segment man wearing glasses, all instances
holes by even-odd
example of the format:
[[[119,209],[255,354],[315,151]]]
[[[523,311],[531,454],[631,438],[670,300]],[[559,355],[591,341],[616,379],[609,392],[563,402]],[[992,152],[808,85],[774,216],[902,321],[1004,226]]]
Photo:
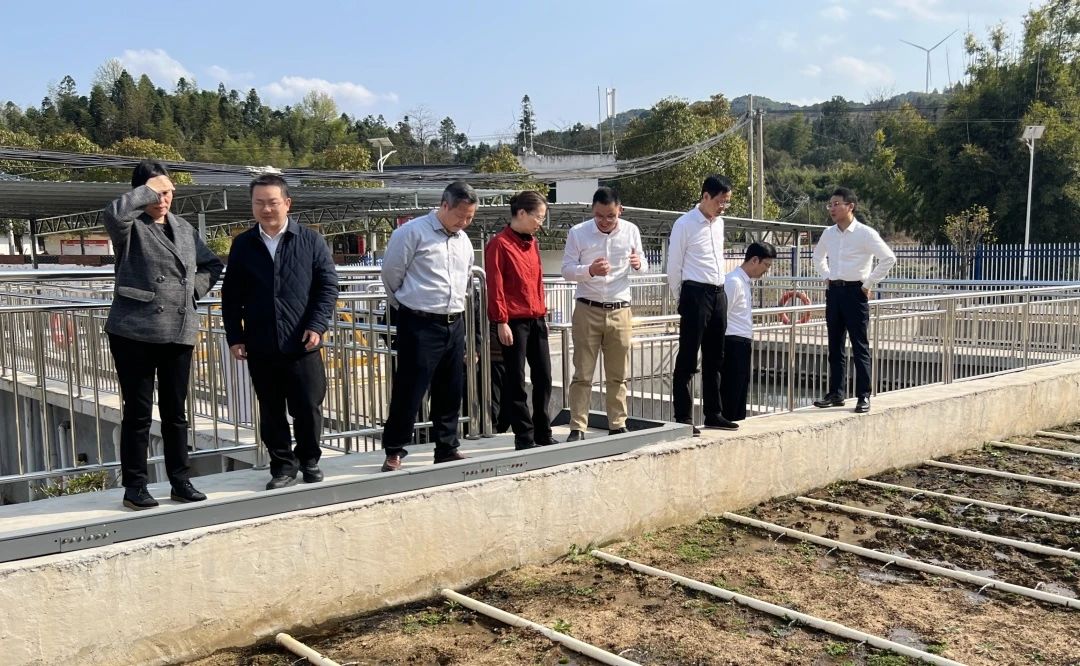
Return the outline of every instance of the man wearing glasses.
[[[855,365],[857,403],[854,411],[860,414],[870,412],[871,364],[868,338],[869,304],[870,294],[895,264],[895,255],[876,231],[856,220],[857,196],[848,188],[836,188],[826,206],[834,225],[823,232],[813,252],[813,259],[816,270],[826,280],[826,323],[828,334],[829,379],[827,395],[813,404],[820,408],[843,406],[847,371],[845,336],[850,338]],[[879,263],[872,269],[874,257]]]
[[[627,416],[626,391],[626,367],[631,341],[632,324],[630,274],[647,270],[648,264],[643,252],[639,229],[635,225],[620,218],[622,210],[618,194],[610,187],[601,187],[594,194],[592,205],[593,218],[576,225],[567,234],[562,270],[564,279],[576,282],[576,303],[572,323],[574,373],[569,392],[571,421],[568,442],[581,441],[587,428],[593,380],[598,355],[602,350],[604,358],[605,391],[609,436],[624,433]]]
[[[732,196],[732,185],[726,177],[710,175],[703,182],[699,204],[675,221],[670,237],[667,269],[670,292],[678,304],[680,317],[679,350],[676,358],[672,382],[674,419],[678,422],[693,425],[693,404],[691,394],[691,381],[697,370],[699,349],[702,361],[702,396],[705,428],[737,430],[739,426],[723,416],[720,392],[720,383],[727,319],[727,301],[725,292],[724,237],[724,221],[720,215],[729,207]],[[695,425],[692,433],[697,437],[701,433]]]

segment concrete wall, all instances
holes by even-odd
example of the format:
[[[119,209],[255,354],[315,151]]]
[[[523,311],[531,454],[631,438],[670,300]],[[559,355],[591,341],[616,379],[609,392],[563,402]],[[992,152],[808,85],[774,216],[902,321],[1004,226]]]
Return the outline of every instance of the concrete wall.
[[[253,643],[279,630],[305,626],[434,595],[438,587],[462,587],[506,568],[550,560],[566,552],[570,544],[602,543],[817,487],[841,479],[853,479],[975,446],[982,442],[1080,419],[1080,361],[982,380],[899,392],[875,398],[873,413],[858,417],[847,410],[809,411],[749,420],[738,433],[709,433],[701,439],[657,445],[607,459],[198,530],[0,566],[0,650],[6,664],[156,664],[196,657],[220,648]]]

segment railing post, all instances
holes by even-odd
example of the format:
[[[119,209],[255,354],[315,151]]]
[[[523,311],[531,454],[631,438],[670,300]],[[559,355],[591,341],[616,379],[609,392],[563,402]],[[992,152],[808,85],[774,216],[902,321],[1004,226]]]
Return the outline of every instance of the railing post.
[[[788,411],[794,411],[795,407],[795,376],[797,345],[796,327],[798,318],[793,312],[789,324],[788,348],[787,353],[787,387],[787,407]]]
[[[1023,296],[1022,309],[1022,333],[1021,331],[1023,368],[1027,368],[1030,363],[1031,335],[1031,296],[1030,292],[1025,292]]]
[[[954,348],[956,336],[956,311],[957,297],[947,297],[945,304],[945,310],[943,314],[942,339],[942,383],[951,384],[954,380],[955,371],[954,366]]]

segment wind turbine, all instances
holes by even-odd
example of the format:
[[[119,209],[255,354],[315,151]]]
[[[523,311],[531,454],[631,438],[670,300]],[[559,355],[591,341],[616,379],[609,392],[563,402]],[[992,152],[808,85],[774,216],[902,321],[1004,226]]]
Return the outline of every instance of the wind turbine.
[[[958,31],[954,30],[936,44],[929,48],[901,39],[899,41],[917,48],[924,51],[926,54],[926,87],[925,92],[928,93],[931,79],[931,60],[930,56],[931,52],[937,48]]]

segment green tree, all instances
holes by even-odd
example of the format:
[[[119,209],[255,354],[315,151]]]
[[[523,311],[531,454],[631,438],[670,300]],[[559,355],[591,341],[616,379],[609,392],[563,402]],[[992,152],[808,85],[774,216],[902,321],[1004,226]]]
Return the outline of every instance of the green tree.
[[[474,168],[476,173],[509,174],[524,174],[528,172],[521,164],[510,147],[504,144],[499,146],[496,150],[479,160]],[[550,188],[545,184],[522,177],[520,180],[514,178],[509,182],[502,180],[493,180],[488,184],[493,187],[509,187],[524,190],[537,190],[546,196]]]
[[[993,227],[990,221],[990,212],[985,206],[975,205],[957,214],[946,216],[943,230],[944,234],[956,249],[961,258],[961,268],[957,279],[974,279],[971,270],[976,250],[980,243],[988,242],[994,239]]]
[[[748,172],[746,142],[739,136],[731,133],[717,144],[667,168],[622,180],[618,184],[622,199],[629,205],[670,210],[687,210],[700,199],[701,183],[706,175],[716,173],[727,176],[733,182],[734,200],[732,214],[745,216],[748,211],[747,192]],[[648,156],[695,144],[724,132],[735,124],[727,100],[717,94],[708,102],[700,102],[692,105],[682,99],[670,98],[659,101],[646,115],[630,122],[620,144],[620,156],[626,159]]]
[[[183,156],[173,147],[148,139],[130,137],[116,142],[108,147],[105,152],[109,154],[133,157],[174,161],[184,161]],[[173,171],[171,175],[173,181],[178,184],[189,184],[193,182],[189,173]],[[121,183],[125,174],[121,173],[119,179]]]

